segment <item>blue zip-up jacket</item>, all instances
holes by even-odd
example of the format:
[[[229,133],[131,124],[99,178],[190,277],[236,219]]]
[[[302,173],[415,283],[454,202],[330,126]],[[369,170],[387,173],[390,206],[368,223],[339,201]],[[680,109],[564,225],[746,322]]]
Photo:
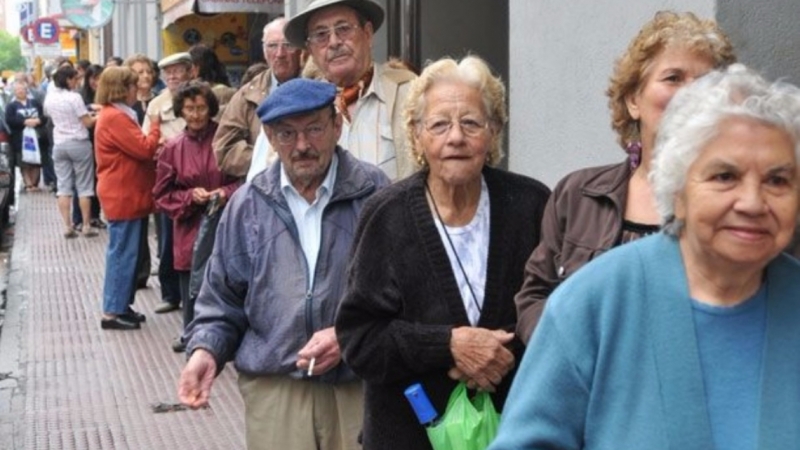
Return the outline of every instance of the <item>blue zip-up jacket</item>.
[[[296,368],[297,353],[316,331],[333,326],[335,314],[345,289],[350,249],[360,213],[365,201],[381,187],[389,184],[389,179],[375,166],[359,161],[342,148],[336,147],[339,161],[332,196],[323,213],[321,243],[313,286],[309,286],[308,265],[299,240],[297,227],[280,187],[280,164],[276,163],[239,189],[231,198],[220,220],[213,252],[207,267],[203,284],[195,305],[195,318],[187,329],[188,354],[200,347],[214,355],[220,372],[227,361],[234,360],[236,370],[249,375],[285,375],[295,378],[304,378],[304,373]],[[353,373],[343,364],[315,379],[332,383],[355,380]]]

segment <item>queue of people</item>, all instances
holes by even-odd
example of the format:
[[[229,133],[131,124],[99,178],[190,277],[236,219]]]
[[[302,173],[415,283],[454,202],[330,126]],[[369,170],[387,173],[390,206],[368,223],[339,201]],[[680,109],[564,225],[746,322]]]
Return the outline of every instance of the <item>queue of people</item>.
[[[506,87],[479,55],[431,61],[418,75],[403,64],[373,61],[373,37],[384,21],[384,9],[372,0],[314,0],[294,17],[274,19],[261,30],[265,66],[237,90],[231,88],[213,51],[202,45],[155,62],[141,54],[99,69],[93,99],[72,97],[79,72],[67,64],[57,70],[42,111],[19,84],[17,128],[54,125],[59,204],[67,237],[77,236],[65,202],[77,195],[84,237],[98,234],[88,199],[94,194],[92,152],[97,158],[97,195],[109,227],[101,329],[138,330],[147,319],[133,308],[136,291],[149,277],[148,222],[156,211],[162,301],[156,313],[183,310],[183,328],[170,346],[188,357],[176,390],[181,402],[193,409],[213,402],[214,379],[230,361],[238,373],[248,449],[421,449],[434,448],[403,392],[419,382],[441,416],[457,386],[488,393],[502,420],[490,449],[740,449],[800,447],[800,402],[794,327],[799,318],[800,263],[791,255],[800,206],[800,89],[782,82],[770,82],[737,62],[734,46],[718,24],[687,12],[659,12],[642,27],[615,64],[607,91],[612,127],[625,154],[616,165],[578,169],[550,189],[537,180],[501,169],[508,106]],[[199,256],[197,245],[207,220],[213,220],[210,255]],[[26,166],[25,183],[39,182],[37,172]],[[166,86],[155,94],[159,70]]]
[[[534,180],[491,168],[499,159],[506,108],[504,87],[479,57],[432,62],[406,85],[399,131],[408,145],[408,161],[416,171],[410,174],[378,164],[395,183],[372,193],[359,209],[358,221],[331,220],[331,203],[340,178],[328,179],[342,159],[326,157],[335,138],[343,151],[352,143],[341,138],[370,116],[352,113],[368,103],[362,96],[348,105],[344,93],[356,82],[362,95],[376,85],[359,63],[361,41],[367,42],[383,18],[371,2],[315,1],[285,25],[286,40],[310,53],[320,79],[339,86],[335,120],[326,119],[326,102],[313,103],[313,84],[300,97],[293,81],[277,86],[257,110],[277,162],[250,161],[264,166],[233,197],[220,222],[220,233],[197,304],[197,315],[187,331],[189,361],[180,378],[179,397],[190,407],[208,405],[214,378],[227,361],[234,361],[245,401],[248,448],[430,448],[428,437],[402,394],[412,383],[422,383],[435,410],[443,412],[457,383],[489,392],[503,420],[492,448],[757,448],[797,447],[797,398],[787,384],[798,384],[789,326],[800,312],[792,297],[799,262],[781,253],[790,243],[797,221],[800,90],[768,82],[736,62],[732,44],[715,23],[688,13],[662,12],[646,24],[617,63],[608,92],[613,124],[628,158],[614,166],[585,169],[567,176],[552,192]],[[349,226],[351,251],[344,259],[334,259],[328,233]],[[330,277],[346,265],[346,286],[331,289]],[[380,163],[381,148],[373,143],[370,154],[353,152],[370,163]],[[343,398],[354,373],[364,389]],[[363,396],[363,410],[341,417]],[[352,417],[363,418],[354,444]],[[242,125],[242,139],[257,147]],[[338,430],[335,438],[319,430]]]
[[[264,129],[253,143],[252,121],[239,125],[239,141],[252,160],[248,182],[231,198],[186,338],[190,358],[180,378],[178,397],[191,408],[208,405],[214,378],[226,362],[234,360],[245,404],[248,448],[321,448],[420,449],[432,446],[403,393],[413,383],[422,383],[435,410],[443,412],[457,383],[489,392],[503,420],[492,448],[757,448],[797,447],[797,396],[780,394],[783,385],[797,383],[795,358],[786,356],[794,341],[785,334],[799,311],[791,295],[800,265],[785,254],[798,220],[798,90],[782,83],[772,84],[735,62],[733,46],[717,24],[689,13],[661,12],[646,24],[617,62],[608,92],[613,126],[628,157],[614,166],[585,169],[567,176],[552,193],[535,180],[491,168],[499,161],[506,115],[505,88],[479,57],[434,61],[403,87],[400,125],[386,113],[380,117],[410,150],[395,146],[394,163],[382,165],[380,144],[354,154],[379,167],[396,183],[370,194],[354,221],[332,220],[325,206],[341,177],[330,179],[342,157],[329,157],[358,144],[343,137],[369,138],[368,134],[347,134],[371,116],[357,113],[377,87],[364,52],[383,15],[372,2],[319,0],[285,23],[286,41],[310,53],[315,77],[338,86],[338,97],[332,99],[291,82],[276,83],[257,111]],[[348,226],[350,254],[336,259],[327,235]],[[244,165],[231,169],[231,151],[216,148],[219,163],[241,177]],[[330,278],[347,265],[346,286],[332,289]],[[363,389],[343,397],[354,373]],[[326,118],[327,100],[338,106],[332,123]],[[416,172],[397,171],[404,157]],[[352,413],[352,400],[363,398],[363,409]],[[353,443],[353,417],[363,418]],[[280,55],[295,55],[265,38]],[[350,103],[344,96],[355,89],[360,95]],[[258,139],[268,141],[268,152],[259,151]]]

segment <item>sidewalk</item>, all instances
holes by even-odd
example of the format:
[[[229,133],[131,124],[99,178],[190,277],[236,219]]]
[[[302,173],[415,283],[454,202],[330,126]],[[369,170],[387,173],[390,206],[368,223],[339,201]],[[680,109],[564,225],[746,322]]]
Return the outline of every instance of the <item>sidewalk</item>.
[[[176,384],[186,357],[171,351],[170,344],[181,327],[181,313],[155,315],[152,310],[159,300],[159,285],[156,277],[150,277],[148,289],[138,291],[134,307],[148,317],[139,331],[104,331],[100,330],[101,300],[107,232],[95,238],[64,239],[54,196],[43,192],[20,195],[13,244],[10,255],[6,315],[0,335],[0,450],[81,449],[149,450],[154,449],[244,449],[243,405],[237,389],[235,372],[230,365],[214,383],[209,410],[154,413],[154,405],[177,403]],[[151,248],[155,248],[151,229]]]

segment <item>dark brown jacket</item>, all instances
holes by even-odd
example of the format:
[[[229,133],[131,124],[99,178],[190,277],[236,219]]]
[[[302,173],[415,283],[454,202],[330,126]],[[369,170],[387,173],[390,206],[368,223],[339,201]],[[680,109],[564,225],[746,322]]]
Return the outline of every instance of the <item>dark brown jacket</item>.
[[[219,126],[213,140],[212,146],[219,167],[222,172],[233,177],[244,178],[250,167],[254,143],[261,129],[261,123],[255,112],[258,106],[268,96],[271,79],[271,70],[266,70],[238,90],[231,98],[225,107],[219,122]]]
[[[616,245],[619,240],[622,231],[628,183],[631,173],[629,161],[616,164],[579,170],[568,175],[558,183],[547,204],[541,224],[541,240],[526,263],[524,282],[521,290],[515,297],[518,316],[517,333],[523,342],[527,343],[541,315],[547,299],[553,290],[570,275],[598,255]]]

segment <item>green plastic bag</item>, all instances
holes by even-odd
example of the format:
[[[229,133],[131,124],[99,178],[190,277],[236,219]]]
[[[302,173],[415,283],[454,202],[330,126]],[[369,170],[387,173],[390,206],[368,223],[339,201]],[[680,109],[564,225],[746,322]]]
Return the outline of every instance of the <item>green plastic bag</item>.
[[[488,392],[479,391],[473,399],[469,398],[465,383],[460,382],[451,394],[444,414],[436,425],[427,428],[427,434],[434,450],[485,450],[496,435],[500,417],[495,408]]]

